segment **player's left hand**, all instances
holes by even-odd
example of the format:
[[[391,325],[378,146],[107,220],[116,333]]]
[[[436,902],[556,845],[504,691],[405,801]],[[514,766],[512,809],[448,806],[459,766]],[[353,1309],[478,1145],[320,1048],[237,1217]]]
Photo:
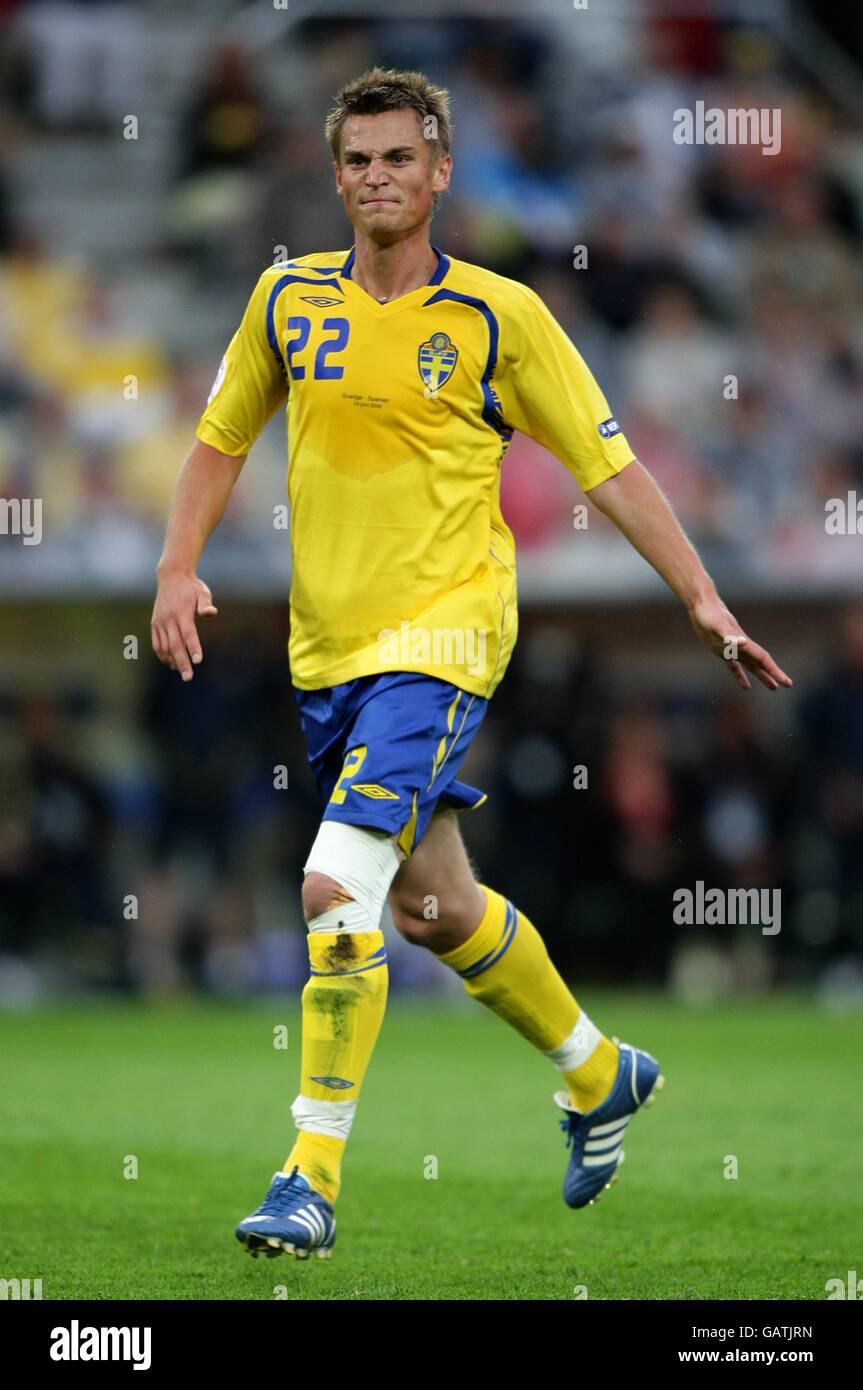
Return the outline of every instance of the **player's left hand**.
[[[770,691],[794,685],[792,679],[780,668],[767,651],[749,638],[723,602],[717,596],[695,602],[688,610],[691,622],[697,634],[714,653],[724,659],[739,687],[747,691],[752,687],[745,670],[751,671]]]

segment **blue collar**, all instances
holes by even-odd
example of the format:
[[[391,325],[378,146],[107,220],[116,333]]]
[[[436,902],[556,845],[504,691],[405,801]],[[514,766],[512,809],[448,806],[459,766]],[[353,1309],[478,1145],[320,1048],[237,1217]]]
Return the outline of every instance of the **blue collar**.
[[[450,265],[450,259],[437,246],[431,246],[438,258],[438,264],[430,279],[427,283],[431,286],[440,284],[448,272]],[[352,247],[340,272],[341,278],[352,279],[352,271],[356,256],[355,246]]]

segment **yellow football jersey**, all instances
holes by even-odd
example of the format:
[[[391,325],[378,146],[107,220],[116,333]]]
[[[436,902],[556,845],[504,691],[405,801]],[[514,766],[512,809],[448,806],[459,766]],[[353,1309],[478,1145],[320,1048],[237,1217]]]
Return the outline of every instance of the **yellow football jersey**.
[[[225,354],[196,437],[232,457],[247,453],[279,405],[287,400],[288,476],[292,554],[290,661],[293,684],[311,690],[388,670],[417,671],[444,679],[473,694],[490,698],[503,676],[517,636],[515,543],[499,507],[500,468],[514,430],[521,430],[554,453],[587,491],[631,463],[633,452],[584,360],[537,294],[524,285],[437,251],[438,266],[429,284],[382,304],[353,281],[354,250],[308,255],[264,270]]]

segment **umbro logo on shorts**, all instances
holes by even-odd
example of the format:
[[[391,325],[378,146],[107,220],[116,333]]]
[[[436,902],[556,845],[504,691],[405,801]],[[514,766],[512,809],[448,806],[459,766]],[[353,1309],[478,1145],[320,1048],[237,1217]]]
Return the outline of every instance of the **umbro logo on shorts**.
[[[400,799],[397,794],[384,788],[377,784],[351,784],[350,789],[359,793],[372,799]]]

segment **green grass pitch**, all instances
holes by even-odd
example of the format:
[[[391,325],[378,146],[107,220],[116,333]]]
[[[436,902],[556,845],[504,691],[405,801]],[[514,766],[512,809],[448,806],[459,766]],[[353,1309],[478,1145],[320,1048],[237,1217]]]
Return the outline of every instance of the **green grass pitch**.
[[[560,1192],[567,1153],[551,1098],[557,1079],[550,1065],[506,1026],[470,1000],[433,1004],[393,998],[364,1087],[345,1163],[333,1259],[250,1259],[233,1236],[234,1224],[256,1206],[290,1146],[299,1061],[298,1000],[227,1006],[193,1002],[157,1008],[118,1005],[54,1008],[0,1017],[0,1047],[5,1075],[0,1098],[0,1278],[42,1279],[43,1299],[572,1299],[583,1285],[589,1299],[823,1299],[825,1282],[860,1267],[863,1196],[858,1173],[863,1134],[859,1089],[863,1015],[828,1013],[804,998],[771,999],[693,1011],[655,995],[583,991],[585,1006],[601,1028],[655,1052],[668,1081],[654,1106],[633,1118],[619,1181],[596,1206],[576,1212],[565,1207]],[[272,1045],[278,1024],[288,1026],[288,1050]],[[137,1180],[122,1176],[128,1154],[139,1161]],[[737,1158],[738,1178],[724,1178],[728,1154]],[[435,1157],[438,1177],[424,1177]]]

